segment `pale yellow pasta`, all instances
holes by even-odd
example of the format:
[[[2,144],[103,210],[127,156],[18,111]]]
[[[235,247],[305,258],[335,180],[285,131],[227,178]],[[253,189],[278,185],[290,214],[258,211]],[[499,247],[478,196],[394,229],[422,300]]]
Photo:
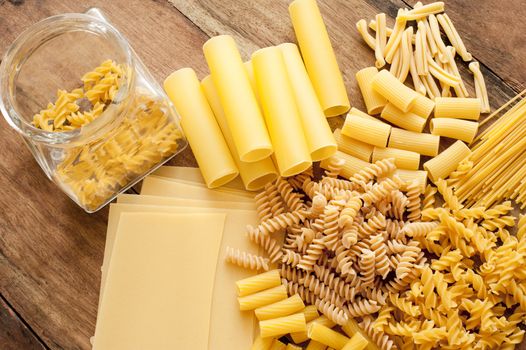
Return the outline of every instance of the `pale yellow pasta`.
[[[241,297],[238,297],[238,301],[240,306],[240,311],[249,310],[253,310],[260,307],[274,303],[287,298],[287,291],[285,285],[281,285],[276,287],[272,288],[256,293]]]
[[[377,28],[376,21],[377,20],[373,19],[369,21],[368,27],[374,31],[376,31]],[[390,37],[393,33],[393,29],[389,27],[386,27],[386,33],[387,37]]]
[[[387,144],[391,130],[391,126],[378,120],[371,120],[350,114],[348,114],[341,132],[344,135],[376,146],[385,147]]]
[[[409,72],[410,72],[414,87],[419,97],[422,96],[426,97],[425,96],[427,92],[427,90],[421,78],[418,73],[416,66],[415,57],[414,53],[413,53],[410,59],[410,68]]]
[[[432,75],[430,74],[426,74],[426,75],[422,77],[422,82],[426,89],[426,91],[429,97],[430,98],[434,100],[437,97],[441,96],[441,92],[436,83]]]
[[[344,346],[341,350],[362,350],[366,348],[369,343],[367,339],[360,333],[356,332],[351,338]]]
[[[414,113],[410,112],[403,112],[391,103],[388,103],[383,109],[381,114],[381,118],[391,123],[404,129],[413,131],[418,132],[422,132],[426,124],[426,119],[419,116]]]
[[[368,31],[367,27],[367,23],[366,20],[362,19],[356,23],[356,27],[358,31],[361,35],[366,44],[372,49],[375,50],[376,44],[375,37],[371,36]]]
[[[393,60],[395,54],[398,50],[400,46],[402,35],[406,26],[406,20],[399,15],[406,11],[403,9],[399,9],[397,15],[395,25],[392,33],[390,36],[385,48],[385,52],[384,53],[386,62],[392,64]]]
[[[375,76],[372,83],[373,89],[386,98],[389,102],[393,103],[396,107],[405,112],[409,111],[413,106],[416,100],[418,94],[413,90],[406,86],[388,71],[384,69]]]
[[[478,130],[479,124],[478,122],[464,120],[451,118],[433,118],[430,123],[430,132],[435,135],[461,140],[470,143],[474,140]]]
[[[460,79],[460,83],[458,87],[454,87],[457,97],[467,97],[470,95],[469,94],[464,83],[461,78],[455,59],[456,52],[454,47],[450,46],[448,46],[446,51],[445,54],[447,58],[448,63],[447,65],[449,68],[451,73],[456,76]]]
[[[334,136],[336,140],[338,146],[338,150],[342,152],[360,159],[366,162],[370,162],[374,146],[354,139],[347,136],[341,134],[341,129],[336,129],[334,132]]]
[[[378,13],[376,17],[377,28],[375,38],[375,56],[376,60],[375,67],[380,68],[385,65],[384,52],[386,44],[387,37],[386,32],[386,17],[385,13]]]
[[[414,170],[418,170],[420,162],[420,154],[415,152],[393,148],[388,148],[374,147],[372,158],[373,163],[379,160],[393,158],[395,162],[396,167],[400,169]]]
[[[488,96],[486,86],[483,75],[480,70],[480,64],[477,62],[470,62],[469,67],[470,71],[474,74],[474,78],[476,94],[477,98],[481,101],[481,113],[490,113],[490,108]]]
[[[377,118],[366,113],[354,107],[352,107],[348,113],[349,114],[361,117],[367,119],[375,121],[379,121],[378,120]]]
[[[288,345],[287,343],[286,350],[302,350],[302,346],[301,348],[300,346],[289,343]]]
[[[279,286],[281,285],[281,277],[278,269],[273,270],[269,271],[263,273],[240,280],[236,281],[236,285],[238,293],[238,296],[242,297],[248,295],[267,289]]]
[[[415,45],[415,49],[414,54],[417,71],[419,75],[424,76],[428,75],[429,69],[427,59],[426,30],[425,26],[422,22],[418,22],[418,29],[416,33]]]
[[[462,58],[465,61],[471,61],[472,56],[467,50],[461,38],[448,15],[444,13],[445,14],[437,15],[436,17],[450,41],[455,48],[457,52]]]
[[[321,316],[308,322],[307,325],[307,330],[312,323],[318,323],[324,326],[331,328],[335,326],[335,323],[328,318],[324,315]],[[306,331],[302,332],[298,332],[292,333],[290,335],[292,340],[296,343],[301,343],[309,339]]]
[[[435,61],[432,57],[428,51],[425,58],[428,62],[429,72],[442,83],[448,86],[457,87],[459,86],[461,81],[460,77],[450,73],[439,65]]]
[[[270,338],[263,338],[260,336],[258,336],[254,341],[253,346],[252,344],[251,350],[270,350],[268,349],[272,346],[274,339]]]
[[[435,182],[439,179],[445,179],[455,170],[462,160],[468,157],[471,153],[471,150],[462,141],[458,140],[448,148],[437,156],[423,164],[424,168],[428,171],[428,175],[431,180]]]
[[[320,162],[320,167],[324,169],[328,169],[331,162],[333,158],[340,158],[345,162],[339,175],[346,178],[350,177],[361,170],[365,167],[369,166],[369,163],[357,158],[339,151],[335,155],[328,159],[324,160]]]
[[[379,114],[387,103],[387,101],[384,97],[373,90],[372,85],[372,81],[374,77],[378,72],[377,67],[368,67],[361,70],[356,73],[356,79],[361,92],[367,109],[367,113],[372,114]]]
[[[401,189],[404,190],[406,189],[408,185],[415,181],[421,185],[422,191],[424,191],[427,184],[427,179],[428,175],[427,171],[423,170],[414,170],[396,169],[395,173],[402,181],[404,184]]]
[[[401,50],[399,68],[397,72],[397,78],[402,82],[404,82],[409,74],[411,58],[413,54],[412,43],[411,45],[411,40],[413,33],[413,28],[409,27],[403,32],[402,37]]]
[[[434,2],[423,6],[417,7],[409,11],[402,15],[406,20],[414,20],[421,19],[430,15],[440,13],[444,11],[444,2],[438,1],[440,2]]]
[[[268,350],[286,350],[287,346],[287,345],[282,342],[281,341],[277,339],[273,339],[271,346],[270,347]],[[273,338],[262,338],[265,339],[271,339]]]
[[[279,336],[293,332],[301,332],[307,330],[305,318],[304,314],[302,312],[291,315],[267,320],[259,321],[260,333],[262,338],[270,337]]]
[[[319,342],[335,349],[342,349],[350,339],[344,335],[329,328],[319,323],[312,323],[308,328],[307,333],[309,338]]]
[[[318,311],[315,305],[307,305],[303,310],[303,312],[305,316],[306,322],[309,322],[319,317],[320,316]]]
[[[435,102],[429,98],[425,96],[419,94],[414,105],[412,109],[411,108],[411,112],[417,115],[426,119],[430,116],[433,111],[435,107]]]
[[[298,294],[294,294],[294,295],[284,300],[279,301],[275,303],[264,306],[256,309],[255,312],[256,317],[260,320],[265,320],[273,318],[283,317],[299,312],[305,308],[303,301]]]
[[[396,128],[392,128],[391,134],[389,140],[388,147],[391,147],[406,150],[416,152],[422,155],[432,156],[436,156],[438,152],[440,140],[439,136],[424,133],[420,133]]]
[[[311,340],[308,345],[307,344],[306,350],[326,350],[327,348],[327,346],[326,345],[321,343],[314,340]]]
[[[435,109],[434,114],[435,118],[455,118],[473,120],[477,121],[480,117],[481,107],[480,100],[476,98],[441,97],[437,97],[435,100]]]

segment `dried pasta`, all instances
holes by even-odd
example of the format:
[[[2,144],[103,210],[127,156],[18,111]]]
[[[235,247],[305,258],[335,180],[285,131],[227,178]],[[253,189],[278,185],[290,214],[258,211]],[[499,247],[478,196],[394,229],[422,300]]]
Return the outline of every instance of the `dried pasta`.
[[[259,325],[262,339],[263,338],[284,335],[293,332],[298,332],[307,330],[306,326],[305,317],[303,313],[296,313],[288,316],[269,319],[263,320],[259,322]]]
[[[375,76],[372,82],[373,89],[386,98],[391,103],[404,112],[409,111],[413,106],[417,97],[417,93],[413,90],[407,87],[388,71],[384,69]]]
[[[269,260],[260,256],[255,255],[229,247],[227,249],[227,254],[226,258],[227,262],[237,265],[241,267],[250,269],[255,270],[269,270]]]
[[[252,310],[283,300],[287,298],[287,291],[285,286],[282,285],[275,287],[251,294],[246,296],[238,297],[238,301],[240,306],[240,311],[248,310]]]
[[[414,132],[397,128],[392,128],[391,134],[388,143],[388,147],[396,148],[404,150],[411,151],[424,155],[431,156],[436,156],[438,153],[440,137],[435,135]]]
[[[426,119],[419,116],[411,112],[403,112],[396,107],[392,104],[388,103],[383,109],[381,113],[381,118],[395,125],[404,129],[416,132],[422,132],[426,124]]]
[[[379,114],[387,103],[386,99],[375,91],[372,87],[372,81],[374,77],[378,72],[377,67],[369,67],[361,70],[357,72],[355,76],[367,109],[367,114]]]
[[[396,167],[400,169],[414,170],[418,170],[420,162],[420,154],[415,152],[409,151],[393,148],[388,148],[374,147],[372,158],[372,162],[376,162],[380,160],[392,158]]]
[[[279,286],[281,283],[281,276],[279,270],[272,270],[263,273],[240,280],[236,282],[236,286],[238,291],[238,296],[244,296],[258,292],[267,289]]]
[[[436,118],[430,121],[430,130],[431,134],[446,137],[452,138],[464,141],[469,144],[474,140],[476,135],[478,131],[479,123],[477,122],[451,118]]]
[[[341,129],[336,129],[334,132],[334,136],[338,146],[338,150],[342,152],[352,156],[360,159],[366,162],[370,162],[373,151],[374,146],[361,141],[359,141],[341,134]]]
[[[442,97],[437,97],[435,100],[435,109],[434,114],[435,118],[457,118],[473,120],[477,121],[480,117],[481,107],[480,100],[476,98],[464,98]]]
[[[344,335],[318,323],[314,323],[309,326],[307,332],[309,338],[335,349],[341,349],[348,343],[350,339]]]
[[[348,114],[343,127],[341,131],[342,135],[347,136],[366,143],[381,147],[386,147],[391,131],[391,126],[378,120],[370,120],[352,114]]]

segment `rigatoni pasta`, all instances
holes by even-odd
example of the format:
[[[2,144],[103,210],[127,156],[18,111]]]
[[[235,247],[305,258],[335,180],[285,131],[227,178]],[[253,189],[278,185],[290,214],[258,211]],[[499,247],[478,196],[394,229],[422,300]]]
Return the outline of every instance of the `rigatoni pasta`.
[[[468,157],[471,153],[471,150],[462,141],[458,140],[453,144],[437,156],[423,164],[425,170],[426,169],[431,180],[436,181],[439,179],[445,179],[457,168],[461,161]]]
[[[256,293],[266,289],[277,287],[281,285],[281,278],[279,270],[272,270],[263,273],[240,280],[236,282],[237,291],[239,296],[244,296]]]
[[[418,170],[420,162],[420,154],[415,152],[393,148],[374,147],[372,158],[373,163],[379,160],[393,158],[395,162],[396,167],[400,169],[414,170]]]
[[[417,97],[417,93],[402,83],[388,71],[384,69],[375,76],[372,83],[373,89],[383,96],[397,107],[404,112],[409,111],[413,106]]]
[[[292,314],[297,313],[305,308],[305,305],[299,295],[296,294],[286,299],[255,309],[255,314],[258,320],[264,320],[287,316]]]
[[[404,129],[413,131],[418,132],[422,132],[426,124],[426,119],[419,116],[411,112],[403,112],[392,104],[393,103],[388,103],[383,109],[381,113],[381,118],[395,125]]]
[[[480,117],[481,107],[480,100],[476,98],[437,97],[435,100],[435,109],[434,114],[435,118],[457,118],[464,119],[473,120],[477,121]]]
[[[435,107],[435,102],[427,97],[422,95],[418,95],[415,103],[412,109],[411,108],[411,112],[417,115],[426,119],[430,116],[433,111]]]
[[[360,159],[366,162],[370,162],[374,146],[354,139],[347,136],[341,134],[341,129],[336,129],[334,132],[334,136],[336,140],[338,146],[338,150],[342,152]]]
[[[299,313],[283,317],[276,318],[265,320],[259,321],[260,333],[262,338],[277,336],[279,336],[293,332],[299,332],[307,330],[306,325],[304,313]]]
[[[450,118],[433,118],[430,123],[430,132],[435,135],[461,140],[467,142],[468,144],[473,141],[478,131],[479,123],[477,122],[458,119]]]
[[[377,146],[382,147],[386,147],[391,131],[391,126],[380,121],[367,119],[350,114],[348,114],[341,132],[343,135]]]
[[[238,297],[238,301],[240,306],[240,311],[249,310],[253,310],[257,308],[283,300],[287,298],[287,292],[285,286],[281,285],[276,287],[264,290],[256,293],[241,297]]]
[[[356,73],[356,79],[364,100],[367,110],[367,114],[379,114],[387,103],[386,99],[375,91],[372,87],[372,81],[374,77],[378,72],[377,67],[368,67],[361,70]]]
[[[335,349],[342,349],[350,339],[344,335],[329,328],[319,323],[313,323],[307,328],[307,333],[309,338],[319,342]]]
[[[418,133],[397,128],[392,128],[391,134],[389,140],[388,147],[391,147],[419,153],[423,155],[432,156],[436,156],[438,152],[440,140],[440,136],[422,133]]]

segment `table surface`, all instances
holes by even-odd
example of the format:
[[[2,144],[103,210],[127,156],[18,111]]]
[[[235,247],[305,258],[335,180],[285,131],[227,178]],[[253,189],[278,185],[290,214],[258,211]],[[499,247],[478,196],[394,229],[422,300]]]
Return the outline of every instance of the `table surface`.
[[[4,350],[47,349],[90,349],[89,337],[94,333],[108,209],[89,215],[82,211],[47,179],[19,137],[2,119],[0,124],[0,187],[4,190],[0,196],[1,211],[0,218],[0,348]],[[157,80],[161,81],[174,70],[188,66],[193,67],[201,78],[208,73],[201,46],[209,37],[220,34],[229,34],[235,37],[245,59],[257,48],[295,40],[287,10],[288,0],[264,0],[240,2],[233,0],[157,0],[68,1],[54,0],[0,0],[0,55],[4,53],[11,42],[28,26],[51,15],[72,12],[82,12],[91,7],[100,7],[124,34]],[[496,1],[482,0],[476,1],[446,0],[446,10],[456,25],[468,49],[480,63],[487,82],[491,105],[494,109],[523,89],[526,78],[526,50],[524,36],[526,10],[521,0]],[[414,0],[318,0],[340,64],[352,104],[359,108],[364,108],[354,77],[355,72],[374,63],[374,55],[362,41],[353,24],[361,18],[372,19],[376,13],[385,12],[390,18],[391,26],[398,7],[414,5]],[[188,148],[172,165],[197,166]],[[473,91],[472,79],[463,64],[463,73],[469,89]],[[342,122],[341,117],[330,120],[334,127]]]

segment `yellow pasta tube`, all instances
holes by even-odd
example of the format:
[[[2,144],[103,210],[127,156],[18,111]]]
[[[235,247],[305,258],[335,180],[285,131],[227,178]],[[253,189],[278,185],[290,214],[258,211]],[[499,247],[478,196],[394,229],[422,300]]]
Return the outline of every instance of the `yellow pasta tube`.
[[[387,103],[386,99],[372,88],[372,81],[374,77],[378,72],[377,67],[368,67],[361,70],[356,73],[356,79],[364,100],[367,109],[367,113],[372,114],[379,114]]]
[[[456,118],[473,120],[477,121],[479,119],[481,107],[480,100],[476,98],[469,98],[447,97],[437,97],[435,100],[435,110],[434,114],[435,118]]]
[[[324,326],[329,327],[331,328],[335,326],[335,323],[330,320],[324,315],[321,316],[311,321],[307,324],[307,330],[312,323],[318,323]],[[308,338],[307,331],[303,331],[305,332],[299,332],[291,333],[290,335],[292,339],[295,343],[301,343],[307,340]]]
[[[289,343],[288,345],[287,343],[286,350],[302,350],[302,347],[300,346]]]
[[[345,345],[342,349],[343,350],[362,350],[366,348],[369,342],[368,341],[362,334],[357,332],[351,338]]]
[[[337,116],[347,112],[350,107],[349,101],[341,72],[338,65],[327,31],[317,4],[315,0],[294,0],[289,7],[289,11],[295,33],[305,64],[308,73],[326,116],[328,117]]]
[[[411,112],[403,112],[391,103],[388,103],[384,108],[381,114],[381,118],[391,123],[404,129],[413,131],[418,132],[422,132],[426,124],[427,120]]]
[[[271,346],[270,347],[268,350],[286,350],[287,346],[287,345],[277,339],[273,339]],[[271,339],[273,338],[262,338],[265,339]]]
[[[429,156],[436,156],[438,152],[440,140],[439,136],[424,133],[420,133],[396,128],[392,128],[388,146],[391,147],[415,152]]]
[[[367,119],[375,121],[379,121],[377,120],[379,119],[366,113],[354,107],[352,107],[348,113],[348,114],[358,116]]]
[[[308,337],[314,340],[324,344],[337,350],[343,348],[350,339],[344,335],[329,328],[319,323],[313,323],[308,327],[307,331]]]
[[[294,295],[284,300],[268,305],[259,308],[255,310],[255,314],[258,320],[264,320],[281,317],[287,316],[298,312],[304,310],[305,306],[302,300],[298,294],[294,294]]]
[[[419,168],[420,160],[420,154],[415,152],[409,151],[393,148],[388,148],[374,147],[372,158],[373,163],[379,160],[393,158],[395,159],[395,164],[397,168],[411,170],[416,170]]]
[[[368,166],[370,163],[364,161],[360,159],[344,153],[339,151],[335,155],[327,159],[320,162],[320,167],[324,169],[329,170],[329,165],[330,167],[332,159],[338,158],[344,160],[344,164],[340,173],[341,177],[349,178],[357,172]]]
[[[288,333],[306,331],[306,323],[304,315],[302,312],[295,314],[283,317],[275,318],[267,320],[263,320],[259,322],[260,329],[260,333],[262,338],[277,336],[280,336]]]
[[[221,130],[235,162],[239,170],[240,175],[244,185],[247,190],[252,191],[260,190],[268,183],[276,179],[278,175],[275,166],[270,157],[254,162],[242,162],[235,146],[235,141],[228,125],[227,119],[222,106],[216,89],[211,76],[208,76],[202,80],[201,84],[204,92]]]
[[[415,104],[411,110],[411,112],[417,115],[426,119],[430,116],[435,107],[435,102],[425,96],[419,95],[416,100]]]
[[[258,336],[254,341],[252,346],[251,349],[252,350],[269,350],[272,345],[274,339],[270,338],[263,338],[260,336]]]
[[[327,346],[321,343],[314,340],[311,340],[308,344],[306,348],[306,350],[326,350],[327,348]]]
[[[376,68],[382,68],[385,64],[384,54],[386,43],[386,17],[385,13],[380,13],[376,15],[376,19],[377,29],[375,35],[375,54],[376,62],[375,64]]]
[[[427,179],[428,175],[427,171],[423,170],[416,170],[396,169],[395,173],[402,181],[405,185],[402,189],[406,188],[410,184],[415,181],[421,185],[422,192],[424,190],[427,184]]]
[[[396,107],[405,112],[409,111],[411,109],[415,102],[417,95],[415,91],[406,86],[401,82],[387,70],[381,70],[374,78],[372,83],[373,89],[386,98],[389,102],[393,103]]]
[[[264,290],[256,293],[241,297],[238,297],[238,301],[240,306],[240,311],[252,310],[287,298],[287,294],[286,287],[282,285],[276,287]]]
[[[281,285],[281,276],[279,270],[276,269],[269,271],[237,281],[236,282],[237,291],[239,296],[244,296],[256,293],[266,289],[276,287]]]
[[[263,109],[266,122],[275,152],[275,157],[280,175],[285,177],[295,175],[304,171],[312,165],[310,154],[306,141],[291,85],[289,81],[283,57],[279,48],[275,47],[269,47],[256,51],[252,56],[252,61],[257,88]]]
[[[305,316],[306,322],[309,322],[319,317],[319,314],[315,305],[309,305],[304,308],[303,312]]]
[[[437,135],[456,139],[464,141],[469,144],[473,141],[478,131],[479,123],[477,122],[451,118],[435,118],[431,120],[430,127],[430,131],[433,135]]]
[[[286,43],[278,46],[281,50],[298,109],[308,147],[313,161],[319,161],[329,157],[336,152],[337,146],[326,118],[317,97],[304,65],[297,46],[291,43]]]
[[[435,182],[439,179],[445,179],[457,168],[461,161],[468,157],[471,153],[471,150],[462,141],[458,140],[437,156],[430,160],[424,163],[424,167],[427,171],[430,179]]]
[[[269,157],[273,151],[271,142],[263,118],[236,45],[232,37],[225,35],[221,35],[210,39],[204,44],[203,49],[212,77],[226,115],[229,127],[233,136],[238,153],[242,161],[251,162],[260,160]]]
[[[416,7],[402,15],[406,20],[417,20],[428,16],[434,14],[440,13],[444,11],[444,2],[438,1],[440,2],[435,2],[425,5],[418,7],[414,6]]]
[[[352,114],[348,114],[341,132],[344,135],[366,143],[381,147],[385,147],[389,138],[391,130],[391,126],[380,121],[372,120],[360,117]]]
[[[334,132],[334,136],[337,142],[338,146],[338,150],[342,152],[360,159],[367,162],[371,161],[371,154],[372,156],[374,146],[354,139],[341,134],[341,129],[336,129]]]
[[[360,327],[354,319],[349,319],[349,320],[346,324],[342,326],[342,330],[350,337],[354,336],[354,334],[360,334],[360,335],[368,340],[367,350],[380,350],[380,349],[373,340],[368,335],[364,333]]]
[[[209,188],[219,187],[234,179],[239,173],[226,142],[208,103],[194,71],[190,68],[183,68],[171,74],[164,82],[164,88],[177,110],[181,116],[181,125],[186,135],[206,183]]]
[[[372,49],[375,50],[376,43],[374,37],[370,35],[367,29],[367,24],[366,20],[362,19],[356,23],[356,27],[358,31],[361,35],[366,44]]]

